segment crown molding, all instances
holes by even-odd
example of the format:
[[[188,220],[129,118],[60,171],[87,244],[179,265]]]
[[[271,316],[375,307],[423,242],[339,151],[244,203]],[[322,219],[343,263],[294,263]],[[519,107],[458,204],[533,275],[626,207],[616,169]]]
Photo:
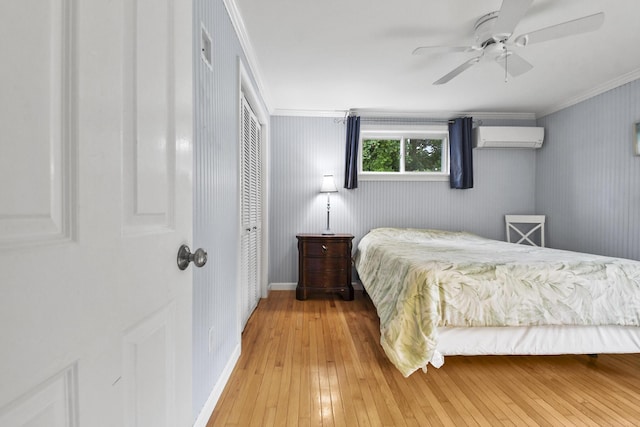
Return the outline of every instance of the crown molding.
[[[275,109],[272,113],[273,116],[279,116],[302,117],[316,117],[339,118],[343,118],[350,112],[347,110],[305,110],[283,109]]]
[[[536,120],[535,113],[529,113],[525,112],[517,113],[493,112],[445,112],[421,111],[380,110],[357,108],[346,110],[297,110],[277,109],[273,111],[272,116],[316,117],[343,118],[350,114],[359,115],[364,117],[405,118],[420,118],[439,119],[446,120],[463,116],[469,116],[479,120]]]
[[[636,80],[640,78],[640,69],[637,69],[611,80],[600,85],[596,86],[587,92],[566,101],[541,112],[536,118],[540,118],[567,108],[621,86]]]
[[[260,69],[258,60],[247,32],[246,27],[235,0],[222,0],[240,43],[242,49],[247,62],[248,67],[257,87],[259,93],[267,110],[272,114],[270,95],[266,87],[263,83],[262,75]]]
[[[448,120],[459,117],[472,117],[479,120],[535,120],[535,113],[523,112],[485,112],[463,111],[412,111],[380,110],[356,108],[349,110],[351,113],[366,117],[387,117],[410,118],[424,118]]]

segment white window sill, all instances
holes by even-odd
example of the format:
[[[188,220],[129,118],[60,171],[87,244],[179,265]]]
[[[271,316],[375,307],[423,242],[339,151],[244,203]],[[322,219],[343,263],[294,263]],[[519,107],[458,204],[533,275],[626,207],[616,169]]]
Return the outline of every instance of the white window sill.
[[[449,174],[422,174],[400,173],[387,173],[381,172],[379,173],[359,173],[358,178],[359,181],[437,181],[441,182],[450,180]]]

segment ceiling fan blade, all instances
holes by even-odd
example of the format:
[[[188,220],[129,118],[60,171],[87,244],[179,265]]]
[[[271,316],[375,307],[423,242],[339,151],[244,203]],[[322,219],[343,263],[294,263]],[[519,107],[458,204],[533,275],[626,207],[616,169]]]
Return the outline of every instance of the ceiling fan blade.
[[[415,55],[432,54],[443,53],[447,53],[468,52],[476,50],[473,46],[425,46],[423,47],[419,47],[413,50],[412,54]]]
[[[537,43],[583,33],[594,31],[600,28],[604,21],[604,13],[600,12],[595,14],[551,26],[526,34],[520,35],[515,39],[515,43],[520,46],[525,46],[532,43]]]
[[[502,5],[492,31],[494,38],[498,38],[504,41],[513,34],[514,29],[527,12],[533,0],[503,0]]]
[[[512,77],[516,77],[530,71],[534,66],[519,55],[514,52],[509,51],[508,54],[499,56],[495,61],[502,66]]]
[[[479,62],[481,57],[475,57],[465,62],[438,80],[433,83],[433,85],[440,85],[446,83],[467,69]]]

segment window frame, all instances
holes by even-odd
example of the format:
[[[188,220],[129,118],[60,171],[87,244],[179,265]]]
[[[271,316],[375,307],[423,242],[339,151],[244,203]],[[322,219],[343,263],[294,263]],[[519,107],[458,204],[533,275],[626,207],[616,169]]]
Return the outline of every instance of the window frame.
[[[358,157],[358,179],[362,181],[448,181],[450,174],[450,166],[449,139],[448,126],[444,125],[409,125],[393,124],[391,125],[368,125],[360,130]],[[442,171],[438,172],[409,172],[405,171],[405,167],[404,140],[409,139],[442,139],[443,143],[442,151],[443,155],[442,162]],[[375,172],[362,170],[363,139],[396,139],[400,140],[400,172]]]

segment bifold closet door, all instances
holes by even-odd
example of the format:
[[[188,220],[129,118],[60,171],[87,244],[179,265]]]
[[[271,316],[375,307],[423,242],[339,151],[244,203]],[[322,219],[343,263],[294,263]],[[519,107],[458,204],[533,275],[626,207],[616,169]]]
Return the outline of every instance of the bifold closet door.
[[[259,281],[261,265],[261,238],[262,206],[261,199],[262,195],[261,168],[261,126],[246,99],[242,96],[241,127],[241,219],[242,226],[241,235],[241,279],[240,302],[242,326],[243,328],[258,303],[261,293]]]

